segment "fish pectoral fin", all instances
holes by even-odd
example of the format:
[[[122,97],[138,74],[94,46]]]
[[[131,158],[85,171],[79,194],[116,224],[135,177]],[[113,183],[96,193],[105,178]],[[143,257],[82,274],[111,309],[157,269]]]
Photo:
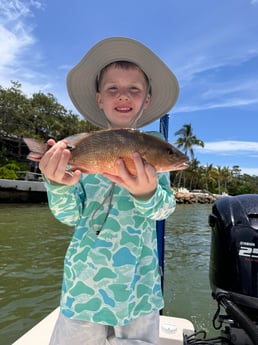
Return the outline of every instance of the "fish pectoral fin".
[[[77,170],[82,171],[80,172],[85,173],[87,174],[91,173],[89,170],[84,167],[77,166],[75,167],[70,167],[66,169],[66,171],[72,173]]]
[[[134,176],[136,175],[136,170],[135,165],[133,159],[125,158],[127,159],[123,159],[124,161],[125,166],[129,173]]]

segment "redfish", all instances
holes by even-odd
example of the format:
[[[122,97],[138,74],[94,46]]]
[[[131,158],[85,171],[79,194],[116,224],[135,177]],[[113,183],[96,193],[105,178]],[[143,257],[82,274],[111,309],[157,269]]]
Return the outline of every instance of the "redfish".
[[[108,129],[94,132],[76,134],[64,139],[68,142],[67,147],[71,152],[71,156],[68,164],[72,167],[72,170],[78,169],[88,174],[107,173],[114,175],[118,175],[116,164],[117,159],[122,158],[130,174],[135,175],[136,172],[132,154],[137,151],[141,156],[144,162],[151,164],[157,172],[161,172],[184,169],[188,167],[188,157],[176,148],[164,140],[156,136],[133,129]],[[49,149],[49,145],[30,138],[24,138],[25,142],[31,151],[27,158],[33,161],[40,161],[45,152]]]

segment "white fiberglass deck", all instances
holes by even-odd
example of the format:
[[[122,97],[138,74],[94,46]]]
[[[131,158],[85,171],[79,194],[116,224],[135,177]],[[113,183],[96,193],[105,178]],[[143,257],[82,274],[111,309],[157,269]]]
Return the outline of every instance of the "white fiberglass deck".
[[[171,317],[165,316],[161,316],[160,321],[160,345],[183,345],[183,334],[190,334],[194,332],[194,328],[191,322],[185,319]],[[45,318],[36,325],[30,330],[12,344],[15,345],[48,345],[52,332],[56,320],[59,312],[59,308],[57,308]]]

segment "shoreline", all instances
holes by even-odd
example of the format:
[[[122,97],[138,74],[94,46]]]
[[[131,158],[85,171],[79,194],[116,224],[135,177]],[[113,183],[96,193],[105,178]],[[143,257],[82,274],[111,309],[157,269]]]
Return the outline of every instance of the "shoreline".
[[[202,204],[212,204],[217,200],[223,197],[224,195],[213,194],[206,191],[193,191],[191,192],[186,190],[184,191],[174,191],[174,196],[175,194],[177,204],[193,204],[197,203]]]
[[[44,182],[40,181],[20,180],[16,180],[0,179],[0,203],[11,203],[28,202],[38,203],[47,202],[47,196],[45,187]],[[174,191],[174,196],[175,194],[177,204],[192,204],[196,203],[205,204],[212,204],[219,198],[224,196],[210,193],[206,191],[193,190],[191,192],[185,189],[183,189],[178,191]]]

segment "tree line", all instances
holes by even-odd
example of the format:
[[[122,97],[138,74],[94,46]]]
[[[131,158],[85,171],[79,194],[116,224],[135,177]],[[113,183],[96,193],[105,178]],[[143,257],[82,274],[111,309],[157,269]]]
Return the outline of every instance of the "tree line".
[[[171,172],[171,184],[177,188],[183,187],[191,190],[195,189],[207,191],[214,194],[218,194],[227,193],[231,195],[246,194],[254,194],[258,193],[258,176],[251,176],[247,174],[242,174],[241,169],[237,164],[231,168],[227,167],[214,166],[213,164],[201,165],[199,161],[195,158],[194,151],[194,146],[199,146],[204,147],[205,143],[194,135],[191,124],[186,124],[174,134],[179,136],[175,143],[177,147],[182,149],[184,153],[190,157],[190,164],[187,170],[175,172]]]
[[[85,120],[81,120],[78,115],[67,109],[57,101],[53,94],[49,93],[38,92],[29,97],[22,92],[22,85],[16,81],[12,81],[10,87],[6,88],[0,87],[0,178],[11,178],[15,179],[20,177],[15,173],[19,170],[32,170],[32,163],[26,160],[27,149],[22,139],[24,137],[33,137],[43,141],[52,138],[59,140],[73,134],[81,132],[88,132],[100,129]],[[237,165],[232,168],[226,167],[220,167],[209,164],[202,166],[199,161],[195,158],[194,147],[199,146],[204,147],[205,143],[194,135],[191,124],[186,124],[175,133],[177,139],[174,144],[176,146],[189,156],[190,162],[189,168],[183,171],[171,172],[170,175],[172,187],[177,189],[183,187],[189,190],[195,189],[208,191],[212,193],[220,194],[224,192],[231,195],[242,194],[258,193],[258,177],[241,173],[241,168]]]

